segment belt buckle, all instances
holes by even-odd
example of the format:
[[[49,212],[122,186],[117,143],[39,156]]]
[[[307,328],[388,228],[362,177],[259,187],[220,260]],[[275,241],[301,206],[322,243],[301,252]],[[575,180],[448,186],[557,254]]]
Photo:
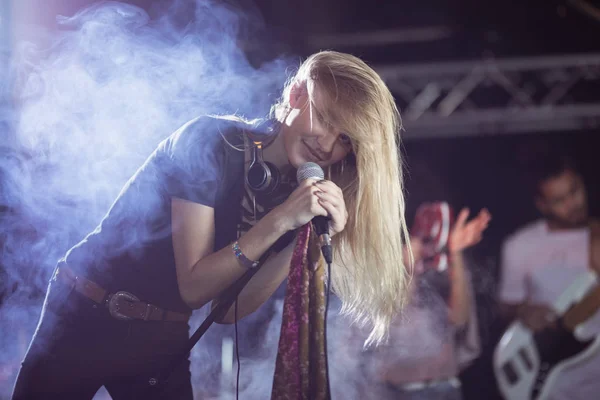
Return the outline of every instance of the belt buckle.
[[[129,304],[139,302],[139,299],[134,295],[128,292],[124,291],[120,291],[113,294],[110,298],[108,302],[108,306],[109,312],[113,317],[119,320],[130,320],[134,318],[129,316],[128,316],[121,313],[120,311],[122,308],[122,301],[123,301]]]
[[[402,390],[409,391],[415,391],[424,389],[428,386],[426,382],[408,382],[410,383],[402,384],[401,386]]]

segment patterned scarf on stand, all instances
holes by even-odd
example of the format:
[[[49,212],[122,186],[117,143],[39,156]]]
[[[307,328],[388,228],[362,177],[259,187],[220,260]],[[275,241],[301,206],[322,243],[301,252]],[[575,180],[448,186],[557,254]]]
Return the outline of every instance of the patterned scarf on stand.
[[[272,400],[331,400],[327,367],[324,318],[326,309],[325,264],[322,259],[318,241],[310,223],[299,230],[291,262],[283,310],[282,323],[272,391]]]

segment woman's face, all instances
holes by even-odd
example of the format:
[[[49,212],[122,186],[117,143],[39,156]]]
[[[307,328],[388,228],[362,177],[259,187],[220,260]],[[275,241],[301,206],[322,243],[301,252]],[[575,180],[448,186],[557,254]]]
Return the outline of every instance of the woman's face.
[[[290,99],[291,110],[288,115],[282,128],[285,149],[290,163],[296,168],[307,162],[314,162],[324,168],[341,161],[352,151],[352,144],[348,136],[340,132],[324,121],[319,110],[326,106],[318,94],[318,88],[315,88],[314,104],[311,104],[305,84],[298,84],[291,90]]]

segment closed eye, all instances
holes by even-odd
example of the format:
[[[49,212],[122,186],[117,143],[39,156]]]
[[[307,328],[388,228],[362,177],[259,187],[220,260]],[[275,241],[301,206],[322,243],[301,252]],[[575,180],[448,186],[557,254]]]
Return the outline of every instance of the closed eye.
[[[333,129],[333,128],[332,124],[325,120],[325,119],[321,113],[316,110],[315,109],[315,113],[320,124],[328,131]]]
[[[342,133],[338,136],[338,139],[342,145],[343,145],[346,147],[352,147],[352,141],[350,137],[346,134]]]

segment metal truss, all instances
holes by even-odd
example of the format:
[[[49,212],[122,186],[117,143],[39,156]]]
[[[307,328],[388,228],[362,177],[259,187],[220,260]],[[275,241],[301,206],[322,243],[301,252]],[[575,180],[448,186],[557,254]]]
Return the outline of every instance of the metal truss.
[[[382,65],[376,68],[395,96],[402,113],[406,139],[484,135],[511,133],[546,132],[561,130],[578,130],[600,127],[600,54],[584,54],[547,57],[413,65]]]

